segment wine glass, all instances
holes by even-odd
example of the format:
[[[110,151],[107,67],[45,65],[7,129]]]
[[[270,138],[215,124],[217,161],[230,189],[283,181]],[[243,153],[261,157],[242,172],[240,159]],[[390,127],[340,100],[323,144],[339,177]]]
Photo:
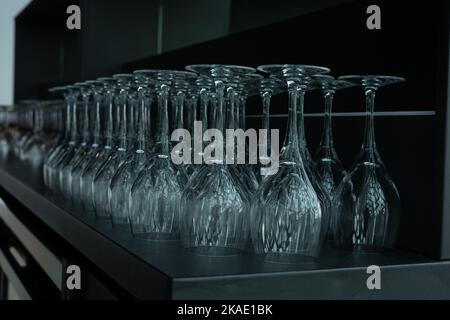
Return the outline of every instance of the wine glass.
[[[137,89],[137,99],[139,112],[135,120],[137,121],[137,146],[131,153],[117,171],[111,180],[108,193],[111,218],[114,227],[123,228],[130,228],[129,211],[129,197],[132,185],[139,173],[143,170],[146,163],[152,156],[151,147],[150,122],[149,111],[154,101],[153,89],[154,85],[154,73],[150,70],[139,70],[134,72]]]
[[[199,119],[201,122],[202,131],[206,131],[211,123],[211,119],[209,117],[209,113],[211,108],[210,105],[213,99],[211,95],[214,84],[213,80],[207,76],[203,75],[199,75],[191,85],[190,92],[193,100],[199,100]],[[186,166],[186,172],[191,180],[200,167],[203,159],[203,151],[205,144],[203,140],[199,141],[192,135],[191,138],[191,142],[192,164]],[[195,133],[195,125],[197,110],[194,110],[197,102],[192,102],[192,109],[189,114],[191,115],[191,133]]]
[[[57,187],[55,183],[59,180],[56,177],[55,165],[58,161],[64,152],[69,146],[71,130],[71,101],[68,95],[64,92],[68,89],[64,87],[55,87],[48,90],[50,93],[64,96],[64,112],[61,112],[58,122],[62,125],[64,125],[64,134],[62,140],[52,149],[48,153],[44,160],[43,171],[44,184],[50,189],[55,191]]]
[[[80,182],[77,174],[75,181],[73,179],[73,169],[77,167],[80,162],[84,162],[86,158],[85,157],[90,150],[91,144],[91,137],[89,120],[90,106],[90,100],[92,89],[90,84],[77,82],[74,85],[79,91],[81,97],[82,107],[80,111],[77,105],[73,116],[75,120],[74,125],[77,126],[78,143],[76,152],[74,154],[61,169],[63,180],[63,195],[68,199],[73,199],[76,203],[80,198],[80,190],[79,186]],[[74,191],[72,187],[76,187]]]
[[[335,189],[345,176],[346,172],[339,158],[335,149],[332,131],[332,105],[335,94],[336,91],[354,86],[351,82],[336,79],[332,76],[328,75],[316,75],[312,78],[322,92],[324,97],[325,107],[324,121],[322,137],[317,151],[314,158],[316,171],[320,182],[323,188],[332,203],[332,197]],[[326,239],[330,240],[331,234],[327,231]]]
[[[52,182],[53,190],[57,193],[62,193],[64,197],[68,195],[64,193],[64,188],[67,177],[64,176],[63,172],[64,168],[68,165],[78,150],[79,146],[79,135],[78,108],[77,103],[78,105],[79,88],[75,86],[65,86],[63,93],[67,103],[69,122],[66,124],[70,133],[69,141],[60,153],[50,168],[50,175]]]
[[[228,90],[235,93],[234,102],[232,97],[229,98],[230,109],[232,113],[234,103],[235,108],[235,112],[230,114],[231,121],[233,122],[230,126],[231,129],[246,130],[246,100],[250,93],[257,94],[253,89],[254,87],[258,85],[263,78],[263,76],[256,74],[247,74],[243,75],[238,75],[233,77],[233,81],[236,86],[235,90],[231,86]],[[234,171],[237,173],[237,177],[245,187],[249,194],[249,196],[253,195],[259,187],[259,181],[251,165],[257,165],[257,143],[250,141],[247,149],[245,144],[242,146],[238,146],[236,156],[238,161]],[[244,154],[245,159],[239,159],[239,149],[240,147],[244,148],[245,156]],[[244,162],[240,164],[240,160],[244,160],[249,159],[248,163]],[[251,162],[255,160],[255,164]]]
[[[110,152],[108,157],[101,166],[95,175],[93,182],[93,198],[96,217],[100,219],[110,219],[111,217],[109,210],[109,199],[108,194],[111,181],[114,175],[122,164],[126,159],[129,149],[127,134],[127,128],[128,122],[127,118],[128,112],[128,94],[133,76],[128,74],[117,74],[112,77],[117,80],[116,111],[116,136],[117,134],[116,146]]]
[[[370,75],[364,76],[354,76],[343,76],[338,79],[362,85],[365,91],[366,99],[366,125],[363,143],[360,152],[352,169],[344,178],[335,191],[333,198],[333,211],[331,224],[333,232],[335,244],[341,247],[350,248],[362,252],[378,251],[383,248],[393,247],[395,243],[400,216],[400,200],[398,191],[393,181],[387,172],[376,147],[374,128],[374,108],[375,94],[379,87],[405,81],[399,77]]]
[[[23,124],[24,133],[19,140],[15,147],[14,151],[17,157],[22,158],[22,150],[24,145],[32,138],[33,134],[34,111],[34,107],[39,104],[40,101],[36,100],[24,100],[19,102],[19,105],[24,108]]]
[[[96,105],[96,121],[95,138],[99,145],[94,156],[87,164],[81,176],[80,185],[81,183],[81,202],[87,214],[94,214],[95,210],[94,205],[94,179],[97,173],[103,165],[110,157],[114,150],[115,142],[114,125],[113,127],[114,117],[114,101],[116,86],[116,79],[107,77],[103,77],[98,79],[102,87],[96,91],[98,102]],[[102,129],[100,124],[104,124],[103,135],[100,133]]]
[[[195,78],[195,73],[169,70],[153,70],[153,77],[156,81],[157,99],[158,104],[156,138],[153,157],[145,163],[145,168],[138,176],[131,187],[129,206],[130,221],[133,234],[136,237],[151,240],[175,240],[179,238],[179,220],[180,198],[183,187],[178,176],[178,169],[172,161],[169,146],[169,121],[168,117],[169,101],[176,104],[176,99],[171,99],[171,91],[177,81],[184,81],[191,78]],[[177,95],[181,93],[176,90],[173,94]]]
[[[82,177],[83,173],[91,161],[93,161],[98,156],[101,143],[101,123],[102,119],[101,114],[102,94],[103,84],[99,81],[86,81],[82,94],[83,98],[83,141],[82,145],[84,144],[82,151],[78,151],[78,160],[74,161],[70,171],[72,187],[71,188],[72,201],[75,203],[81,203],[82,199]],[[89,107],[90,99],[92,99],[92,107]]]
[[[286,88],[285,83],[281,80],[274,76],[269,77],[261,80],[258,87],[254,89],[260,94],[262,102],[262,116],[261,129],[265,130],[265,134],[261,135],[260,137],[258,149],[259,162],[255,168],[255,173],[260,183],[266,176],[271,167],[267,167],[272,151],[270,124],[270,109],[272,96],[283,92]]]
[[[182,224],[182,240],[185,247],[196,254],[215,255],[233,255],[238,254],[246,247],[249,229],[248,209],[249,205],[248,192],[233,172],[235,166],[228,166],[220,150],[225,151],[218,140],[213,142],[217,145],[218,154],[211,155],[215,152],[205,152],[209,145],[205,149],[204,160],[207,165],[200,166],[196,174],[192,177],[183,193],[181,218]],[[214,108],[214,123],[212,127],[217,129],[223,133],[225,128],[235,124],[225,123],[226,103],[226,97],[231,103],[235,94],[232,78],[236,76],[243,76],[250,73],[254,73],[255,69],[241,66],[221,65],[192,65],[185,68],[187,69],[212,78],[215,86],[212,108]]]
[[[302,65],[267,65],[258,67],[260,71],[282,78],[286,81],[289,97],[289,111],[287,132],[282,154],[280,158],[280,166],[278,172],[264,179],[257,193],[252,202],[251,215],[251,231],[254,248],[257,256],[267,261],[285,263],[294,263],[309,262],[319,254],[325,225],[326,213],[317,193],[313,186],[305,168],[300,148],[298,128],[298,108],[303,109],[305,93],[311,81],[310,75],[330,72],[328,68]]]

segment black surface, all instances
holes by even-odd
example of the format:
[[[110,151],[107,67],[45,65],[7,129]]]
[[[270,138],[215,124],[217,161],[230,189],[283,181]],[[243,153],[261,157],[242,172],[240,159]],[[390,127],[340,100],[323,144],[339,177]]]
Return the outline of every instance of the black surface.
[[[109,223],[86,216],[81,209],[48,194],[42,183],[40,172],[14,158],[0,160],[0,185],[19,200],[39,218],[80,252],[135,297],[144,298],[153,298],[186,297],[186,286],[200,297],[202,288],[208,291],[224,281],[242,281],[257,284],[285,278],[310,279],[307,275],[312,272],[321,278],[320,273],[333,278],[341,272],[355,270],[359,273],[370,265],[408,265],[433,261],[422,256],[402,251],[393,251],[376,254],[356,254],[346,251],[341,252],[325,250],[322,255],[315,263],[299,265],[286,265],[267,263],[257,260],[249,253],[241,256],[216,258],[191,255],[179,247],[178,243],[173,242],[161,243],[134,239],[128,231],[114,230]],[[240,291],[237,286],[226,291],[230,298],[235,290]],[[265,287],[262,292],[271,288]],[[217,297],[222,296],[217,292]]]

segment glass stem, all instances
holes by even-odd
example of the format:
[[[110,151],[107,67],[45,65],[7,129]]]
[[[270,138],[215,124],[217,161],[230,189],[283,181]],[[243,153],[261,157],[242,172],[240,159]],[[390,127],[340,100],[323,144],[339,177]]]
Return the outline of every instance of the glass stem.
[[[209,128],[208,125],[208,91],[204,88],[200,90],[200,111],[201,115],[202,125],[204,129],[205,130]]]
[[[366,88],[365,92],[366,98],[366,121],[364,139],[363,143],[363,147],[367,152],[369,157],[368,161],[373,162],[375,161],[375,152],[376,148],[374,128],[374,105],[375,101],[376,89],[374,88]]]
[[[332,126],[332,107],[334,96],[334,90],[327,90],[324,95],[325,104],[324,119],[323,132],[320,144],[321,148],[325,149],[327,153],[331,152],[333,147]]]
[[[239,101],[240,117],[240,122],[241,122],[240,126],[245,132],[246,128],[246,98],[247,97],[244,96],[240,97],[238,101]]]
[[[184,107],[185,97],[185,93],[181,91],[178,91],[176,97],[176,117],[177,115],[176,121],[176,125],[175,129],[182,128],[184,128]]]
[[[93,139],[93,144],[95,147],[99,146],[101,138],[101,126],[100,128],[101,122],[101,112],[100,108],[101,102],[101,98],[99,94],[95,93],[94,94],[95,115],[94,127],[94,131],[93,135],[94,141]]]
[[[168,128],[168,103],[170,87],[166,84],[162,84],[159,91],[158,98],[158,136],[157,147],[156,151],[158,155],[162,155],[169,156],[169,151]]]
[[[122,89],[120,93],[119,99],[118,110],[118,145],[119,151],[125,151],[127,148],[127,95],[128,97],[126,90]]]
[[[191,116],[190,123],[190,132],[193,132],[194,130],[194,124],[197,119],[197,111],[198,97],[197,95],[193,95],[190,100],[191,104],[190,111],[190,118]]]
[[[71,133],[71,103],[70,98],[66,97],[65,99],[66,105],[65,116],[66,116],[65,135],[67,141],[71,140],[70,139]]]
[[[298,128],[297,126],[298,135],[299,149],[302,155],[304,154],[304,150],[306,150],[306,138],[304,122],[304,91],[301,98],[299,94],[299,102],[297,108],[297,122]],[[299,86],[298,90],[303,91]]]
[[[239,96],[236,96],[234,104],[234,120],[235,118],[234,125],[234,129],[242,128],[241,125],[241,113],[240,104],[240,100]]]
[[[177,129],[178,121],[178,108],[177,97],[178,96],[174,95],[170,97],[171,101],[171,112],[172,110],[171,126],[170,130],[172,131],[176,129]]]
[[[128,146],[131,147],[134,145],[136,136],[135,133],[135,126],[136,122],[135,115],[136,115],[135,110],[135,106],[136,100],[135,102],[135,97],[129,94],[128,99],[128,103],[129,101],[127,108],[128,115],[127,132],[127,136]]]
[[[71,141],[72,143],[76,143],[78,136],[78,122],[77,105],[77,101],[76,97],[72,97],[71,99],[72,109],[72,118],[71,137]]]
[[[229,103],[228,103],[226,111],[226,124],[225,128],[228,129],[235,129],[235,117],[236,97],[236,92],[233,88],[229,87],[231,88],[227,88],[227,95]]]
[[[200,114],[202,125],[203,130],[205,131],[209,128],[208,115],[208,104],[209,100],[208,95],[208,90],[204,88],[203,87],[200,91]],[[206,142],[201,139],[201,149],[200,154],[203,155],[203,151],[206,144]]]
[[[216,81],[216,89],[217,95],[216,99],[217,103],[215,112],[214,113],[214,128],[219,130],[223,132],[224,130],[224,101],[225,87],[223,82],[219,80],[220,81]]]
[[[214,114],[214,128],[218,130],[224,134],[225,122],[225,109],[224,111],[225,103],[225,86],[223,80],[215,80],[216,96],[216,103],[213,114]],[[217,167],[221,167],[225,165],[225,161],[222,160],[219,164],[222,166],[215,166]],[[226,152],[225,147],[225,143],[223,143],[223,155],[225,156]]]
[[[105,100],[107,108],[105,110],[107,114],[106,115],[107,119],[106,124],[106,130],[105,134],[106,140],[106,145],[104,145],[108,148],[111,148],[113,144],[113,123],[114,119],[113,114],[113,106],[114,102],[112,89],[107,91]]]
[[[284,146],[283,159],[287,162],[302,163],[300,154],[299,150],[298,135],[297,125],[298,127],[297,116],[298,101],[304,99],[304,91],[299,89],[298,84],[294,81],[288,80],[287,84],[288,86],[289,105],[288,118],[288,126]]]
[[[89,95],[85,94],[82,96],[83,102],[83,143],[88,143],[90,138],[89,125]]]
[[[263,114],[261,128],[266,130],[266,134],[263,139],[264,139],[263,143],[266,145],[267,155],[270,156],[271,136],[269,132],[270,128],[270,105],[271,101],[272,93],[271,91],[265,91],[262,96],[263,106]]]
[[[141,151],[145,151],[146,149],[146,116],[147,112],[146,103],[145,89],[141,88],[139,88],[138,93],[139,112],[138,123],[138,135],[137,139],[138,145],[138,150]]]

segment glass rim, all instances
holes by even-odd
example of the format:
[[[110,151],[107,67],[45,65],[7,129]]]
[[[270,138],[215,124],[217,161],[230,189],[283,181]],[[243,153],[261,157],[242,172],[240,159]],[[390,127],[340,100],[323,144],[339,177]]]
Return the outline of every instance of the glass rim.
[[[405,78],[397,76],[381,75],[346,75],[338,77],[338,80],[342,80],[351,82],[355,83],[364,87],[364,81],[375,81],[374,85],[378,87],[397,83],[405,82],[406,80]]]
[[[209,76],[211,75],[211,71],[217,68],[222,68],[227,69],[233,74],[251,74],[256,72],[256,69],[252,67],[239,65],[227,64],[193,64],[185,66],[187,67],[184,68],[189,71],[195,72],[200,74],[205,75],[205,74]]]
[[[142,69],[138,70],[134,70],[133,75],[140,75],[138,74],[145,75],[154,75],[157,77],[158,75],[169,74],[177,76],[182,76],[185,78],[193,78],[197,77],[197,74],[193,72],[182,70],[159,69],[158,69]]]
[[[331,69],[326,67],[314,65],[298,64],[270,64],[266,65],[261,65],[257,67],[258,71],[273,75],[274,73],[278,75],[283,73],[283,70],[288,69],[294,69],[301,74],[309,76],[316,74],[322,74],[331,72]]]
[[[335,90],[335,91],[348,88],[357,86],[357,84],[353,82],[333,77],[334,76],[321,74],[319,75],[314,75],[311,77],[313,82],[317,85],[316,89],[327,90]]]

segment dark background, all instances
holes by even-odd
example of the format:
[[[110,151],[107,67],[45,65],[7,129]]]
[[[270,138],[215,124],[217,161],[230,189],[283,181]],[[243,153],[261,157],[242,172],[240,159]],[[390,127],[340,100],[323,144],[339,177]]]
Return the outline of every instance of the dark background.
[[[434,1],[426,4],[408,1],[356,1],[332,0],[278,1],[200,0],[184,1],[166,0],[162,1],[132,0],[125,1],[97,0],[60,1],[36,0],[16,18],[17,37],[16,44],[15,101],[33,98],[48,99],[47,89],[52,86],[146,68],[160,68],[183,69],[185,65],[196,63],[223,63],[255,66],[273,63],[297,63],[323,65],[331,68],[334,75],[355,74],[382,74],[404,76],[408,82],[381,89],[377,96],[376,111],[432,111],[431,115],[404,116],[392,113],[376,118],[376,137],[379,150],[391,175],[399,188],[403,208],[399,247],[437,257],[450,259],[450,248],[445,249],[442,243],[450,242],[450,227],[442,224],[450,213],[443,210],[444,201],[445,127],[448,80],[448,1]],[[364,124],[362,116],[335,117],[334,127],[336,149],[347,168],[351,165],[361,143]],[[336,93],[334,112],[364,112],[364,95],[359,87]],[[322,128],[322,117],[306,117],[307,138],[312,154],[317,146]],[[78,31],[67,31],[65,9],[70,4],[80,4],[82,12],[82,29]],[[366,26],[366,7],[372,4],[380,5],[382,17],[382,30],[368,30]],[[306,98],[305,112],[310,113],[321,113],[323,104],[319,93],[309,93]],[[273,99],[271,114],[286,114],[285,94]],[[261,114],[261,104],[258,97],[249,100],[247,113],[252,116]],[[271,119],[273,128],[285,129],[286,118],[282,116]],[[259,127],[259,119],[250,116],[248,126]]]

